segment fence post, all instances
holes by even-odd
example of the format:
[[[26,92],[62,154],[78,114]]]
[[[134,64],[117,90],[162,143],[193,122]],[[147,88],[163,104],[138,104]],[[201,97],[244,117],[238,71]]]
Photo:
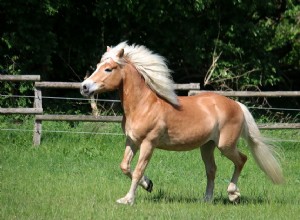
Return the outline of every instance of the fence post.
[[[42,121],[40,120],[35,120],[34,127],[34,131],[33,142],[34,146],[39,146],[41,142],[42,125]]]
[[[36,116],[35,115],[34,129],[33,142],[34,146],[39,146],[41,141],[42,125],[42,121],[40,120],[36,120]],[[34,89],[35,98],[34,101],[34,107],[37,108],[42,108],[42,96],[41,89],[36,87]]]

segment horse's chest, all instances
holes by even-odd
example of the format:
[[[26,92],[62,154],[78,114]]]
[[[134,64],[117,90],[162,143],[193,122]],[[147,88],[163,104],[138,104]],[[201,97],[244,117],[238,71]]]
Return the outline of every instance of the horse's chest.
[[[139,127],[136,123],[128,122],[125,125],[125,132],[126,136],[130,137],[131,140],[135,142],[140,142],[143,136],[145,136],[145,135],[143,131],[140,126]]]
[[[159,135],[161,132],[161,126],[159,126],[159,123],[148,122],[145,120],[140,120],[138,121],[127,121],[125,125],[125,132],[126,136],[130,137],[130,139],[136,143],[140,144],[144,139],[148,139],[150,141],[154,141],[161,135]]]
[[[135,142],[137,142],[138,139],[140,139],[138,134],[137,133],[137,132],[130,128],[127,128],[125,131],[126,136],[129,137],[130,137],[131,140]]]

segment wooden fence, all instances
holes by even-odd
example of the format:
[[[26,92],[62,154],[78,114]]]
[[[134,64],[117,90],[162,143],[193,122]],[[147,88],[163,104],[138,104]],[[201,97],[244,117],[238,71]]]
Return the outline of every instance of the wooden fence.
[[[36,146],[40,145],[42,132],[42,121],[75,121],[98,122],[122,122],[122,116],[97,116],[97,117],[89,115],[47,115],[43,114],[42,101],[42,89],[80,89],[80,83],[64,82],[40,82],[40,76],[34,75],[11,76],[5,75],[0,75],[0,81],[31,81],[35,82],[34,87],[34,104],[33,108],[0,108],[0,114],[34,114],[35,116],[33,143]],[[300,97],[300,91],[293,91],[289,92],[285,91],[267,92],[251,92],[231,91],[227,92],[221,91],[213,91],[226,96],[237,97],[281,97],[285,96],[289,97],[293,96]],[[262,129],[300,129],[300,123],[274,123],[270,124],[261,124],[258,126]],[[190,83],[188,84],[176,84],[175,87],[176,90],[184,90],[189,91],[188,95],[195,95],[202,92],[208,92],[206,91],[200,91],[200,83]]]
[[[43,114],[43,111],[41,103],[42,98],[41,95],[40,91],[35,88],[34,91],[35,101],[34,99],[34,104],[33,108],[0,108],[0,114]],[[14,82],[23,81],[29,81],[33,82],[40,81],[40,76],[38,75],[0,75],[0,81],[10,81]]]
[[[42,105],[42,89],[79,89],[81,83],[73,82],[40,82],[40,76],[35,76],[31,75],[25,76],[16,76],[0,75],[0,81],[35,81],[34,88],[34,108],[0,108],[0,114],[34,114],[35,116],[34,129],[33,142],[35,146],[40,145],[42,132],[42,121],[75,121],[98,122],[121,122],[123,116],[97,116],[97,117],[89,115],[44,115]],[[190,83],[188,84],[175,84],[175,89],[178,90],[200,90],[200,83]]]

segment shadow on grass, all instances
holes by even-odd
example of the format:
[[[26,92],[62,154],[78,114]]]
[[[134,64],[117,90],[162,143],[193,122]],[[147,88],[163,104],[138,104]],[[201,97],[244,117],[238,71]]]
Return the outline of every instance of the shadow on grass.
[[[266,204],[271,203],[268,200],[260,197],[251,197],[243,196],[239,199],[240,200],[236,202],[232,202],[227,198],[229,197],[223,196],[218,196],[220,197],[215,197],[213,203],[214,204],[234,205],[238,205],[257,204]]]
[[[191,197],[184,195],[173,194],[165,191],[161,189],[158,189],[158,191],[154,193],[154,194],[150,196],[145,198],[145,200],[152,202],[159,203],[174,203],[178,202],[183,203],[199,203],[203,201],[203,199],[198,197]]]
[[[150,197],[146,197],[145,200],[156,203],[205,203],[204,199],[202,197],[198,197],[186,195],[179,195],[175,193],[173,194],[169,192],[167,192],[161,189],[160,189]],[[262,204],[267,204],[271,203],[271,202],[268,198],[258,197],[252,197],[242,196],[238,202],[230,202],[227,196],[228,195],[219,195],[221,196],[216,196],[212,202],[207,202],[213,205],[242,205],[255,204],[253,205]],[[273,200],[272,203],[274,202],[278,203],[282,203],[286,204],[287,201],[285,201]]]

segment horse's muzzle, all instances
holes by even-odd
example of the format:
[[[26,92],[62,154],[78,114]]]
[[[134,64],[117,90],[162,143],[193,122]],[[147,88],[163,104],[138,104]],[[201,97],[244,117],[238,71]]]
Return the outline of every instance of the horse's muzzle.
[[[102,90],[104,89],[104,84],[102,83],[97,83],[89,79],[87,79],[81,83],[80,90],[81,94],[86,97],[92,96],[94,93],[98,93]]]
[[[83,96],[88,97],[92,95],[96,89],[97,86],[95,86],[96,84],[91,80],[88,79],[84,81],[81,84],[80,88],[80,92]]]
[[[80,92],[82,95],[88,97],[86,96],[90,96],[89,88],[85,85],[83,84],[81,84],[80,88]]]

